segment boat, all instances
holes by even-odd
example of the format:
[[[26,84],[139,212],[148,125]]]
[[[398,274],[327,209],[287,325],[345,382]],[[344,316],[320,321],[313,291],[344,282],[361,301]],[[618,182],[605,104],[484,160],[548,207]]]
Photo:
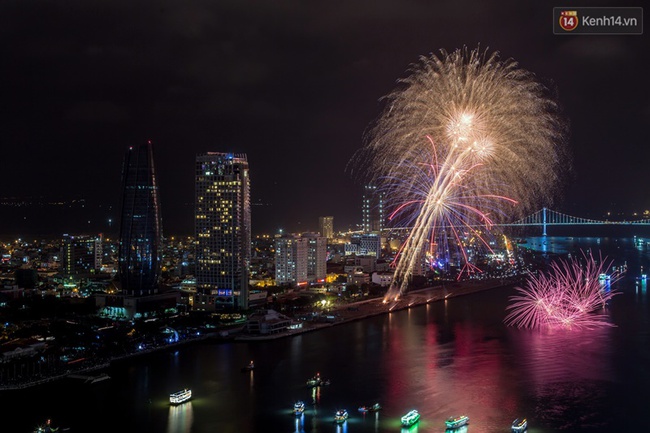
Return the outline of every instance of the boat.
[[[358,411],[363,413],[370,412],[376,412],[382,409],[379,403],[375,403],[374,405],[369,405],[359,406]]]
[[[303,401],[299,401],[294,404],[293,411],[296,416],[299,416],[303,414],[305,409],[305,405]]]
[[[347,410],[343,409],[337,411],[335,415],[334,420],[336,423],[341,423],[345,422],[348,418],[349,416]]]
[[[448,429],[455,429],[465,425],[469,423],[469,419],[467,416],[461,415],[462,416],[452,417],[448,418],[445,422],[446,425]]]
[[[51,433],[58,432],[60,428],[56,427],[53,427],[50,419],[48,419],[45,424],[38,426],[34,432],[35,433]]]
[[[513,421],[511,429],[512,433],[518,433],[525,432],[527,429],[527,422],[526,418],[518,418]]]
[[[244,367],[241,368],[242,372],[250,371],[254,370],[255,367],[254,362],[252,359],[249,364],[248,364]]]
[[[170,403],[173,404],[180,404],[185,402],[191,399],[192,395],[192,391],[191,390],[186,388],[186,389],[170,394]]]
[[[331,381],[327,380],[323,380],[320,375],[321,374],[317,372],[315,376],[311,378],[306,382],[308,386],[313,387],[315,387],[323,385],[329,385]]]
[[[410,427],[419,421],[420,417],[420,413],[416,410],[412,410],[405,415],[401,418],[401,420],[402,426],[406,427]]]

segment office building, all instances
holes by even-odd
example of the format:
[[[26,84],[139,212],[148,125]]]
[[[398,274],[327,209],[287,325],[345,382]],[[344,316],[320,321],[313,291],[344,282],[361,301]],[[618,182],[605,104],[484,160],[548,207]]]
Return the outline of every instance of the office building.
[[[251,256],[251,216],[249,168],[246,154],[208,152],[196,156],[195,191],[196,278],[197,291],[193,307],[198,310],[248,309],[249,268]]]
[[[118,256],[119,266],[119,279],[123,294],[131,296],[142,296],[157,293],[161,267],[161,253],[162,229],[158,188],[154,167],[152,143],[148,142],[128,149],[124,160],[122,176],[122,199]]]

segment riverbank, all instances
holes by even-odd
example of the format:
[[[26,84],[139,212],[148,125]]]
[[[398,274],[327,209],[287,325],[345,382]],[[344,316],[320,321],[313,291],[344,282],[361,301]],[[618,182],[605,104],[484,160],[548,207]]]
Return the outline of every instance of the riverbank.
[[[63,373],[24,382],[0,385],[0,391],[25,389],[77,375],[85,375],[102,372],[109,368],[111,364],[125,361],[134,357],[155,353],[166,350],[171,350],[194,343],[207,341],[224,342],[228,341],[243,342],[265,341],[286,338],[376,316],[444,300],[448,298],[467,295],[516,283],[519,279],[501,279],[497,280],[487,280],[456,282],[449,282],[436,286],[412,291],[403,295],[396,301],[384,302],[383,297],[356,301],[326,311],[328,315],[334,316],[334,322],[328,323],[302,321],[302,328],[290,329],[273,335],[245,334],[243,326],[232,326],[221,329],[216,329],[215,332],[160,346],[151,347],[131,353],[126,354],[83,368],[70,370]]]
[[[239,334],[231,337],[236,341],[246,342],[257,341],[266,341],[290,337],[364,319],[375,316],[441,301],[449,298],[467,295],[517,283],[519,278],[469,281],[442,284],[437,286],[412,291],[400,296],[398,300],[385,302],[383,298],[377,298],[359,301],[335,308],[330,309],[327,313],[334,316],[335,320],[330,323],[302,322],[302,328],[290,329],[282,332],[269,335],[249,334]]]

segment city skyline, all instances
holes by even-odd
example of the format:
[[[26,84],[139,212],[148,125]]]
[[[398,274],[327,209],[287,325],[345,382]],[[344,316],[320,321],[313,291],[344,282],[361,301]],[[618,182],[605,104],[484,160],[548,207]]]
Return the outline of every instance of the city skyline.
[[[41,9],[18,3],[2,4],[3,29],[11,43],[1,48],[6,64],[1,70],[6,114],[0,121],[6,167],[2,196],[17,199],[41,197],[45,200],[86,200],[75,225],[51,224],[52,234],[117,232],[121,149],[151,139],[155,147],[165,233],[181,235],[193,233],[193,167],[195,155],[213,150],[247,153],[252,171],[251,196],[253,233],[318,231],[318,216],[333,215],[339,229],[361,223],[363,186],[353,179],[347,164],[383,107],[380,98],[392,91],[419,57],[445,49],[481,46],[513,59],[556,92],[564,117],[569,123],[569,148],[573,158],[572,175],[556,200],[559,210],[582,216],[597,216],[609,210],[617,213],[650,209],[650,190],[643,180],[648,134],[650,84],[644,78],[643,55],[650,47],[647,35],[609,36],[553,35],[552,5],[467,2],[461,4],[425,5],[380,3],[342,5],[334,11],[314,5],[291,4],[257,7],[245,3],[174,5],[156,2],[145,8],[121,1],[103,4],[106,14],[96,14],[100,6],[43,4]],[[38,233],[44,221],[73,221],[70,215],[2,205],[0,215],[8,235]],[[614,2],[599,2],[598,6],[614,6]]]

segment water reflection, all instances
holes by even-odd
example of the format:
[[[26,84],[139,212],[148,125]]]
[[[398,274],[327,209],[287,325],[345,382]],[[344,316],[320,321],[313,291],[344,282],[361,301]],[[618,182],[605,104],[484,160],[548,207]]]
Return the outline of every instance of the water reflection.
[[[190,433],[192,428],[193,420],[193,414],[192,401],[177,405],[171,405],[169,409],[167,433]]]
[[[294,432],[297,433],[303,433],[305,432],[304,421],[305,416],[304,413],[299,416],[296,416],[295,419]]]
[[[342,422],[344,423],[338,424],[336,426],[336,433],[347,433],[348,429],[348,422],[346,421]]]

